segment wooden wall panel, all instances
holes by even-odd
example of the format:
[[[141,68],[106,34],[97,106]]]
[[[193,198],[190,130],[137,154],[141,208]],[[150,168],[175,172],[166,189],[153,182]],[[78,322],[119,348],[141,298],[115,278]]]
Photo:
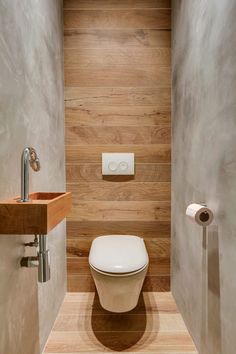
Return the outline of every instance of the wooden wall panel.
[[[136,220],[149,221],[157,220],[158,221],[165,221],[170,220],[170,202],[139,201],[74,201],[73,203],[72,210],[67,220],[76,220],[80,221],[87,220],[98,220],[127,221],[131,220],[135,222]]]
[[[138,235],[144,239],[149,238],[169,238],[170,232],[170,221],[136,221],[109,221],[75,221],[71,220],[67,226],[67,231],[68,239],[71,239],[79,237],[96,237],[97,235],[114,234],[131,234]]]
[[[164,291],[169,289],[170,275],[170,142],[170,0],[64,0],[65,84],[66,164],[67,190],[73,193],[73,208],[67,222],[67,255],[68,291],[94,291],[94,284],[91,278],[88,263],[89,248],[94,237],[105,234],[132,234],[144,237],[150,258],[150,265],[144,287],[148,291]],[[112,176],[104,178],[101,173],[101,152],[135,152],[135,177],[123,176]]]
[[[80,183],[68,184],[67,189],[72,193],[74,205],[75,204],[80,201],[146,201],[170,201],[170,183],[166,182],[141,182],[137,183],[133,182],[115,182],[107,183],[107,181],[102,182],[94,182]]]
[[[143,48],[150,47],[166,48],[170,48],[170,31],[160,31],[153,29],[121,29],[117,30],[91,29],[83,29],[75,28],[73,29],[65,29],[64,46],[66,48],[78,48],[78,45],[81,49],[84,48],[93,48],[97,47],[102,48],[109,46],[111,48],[118,46],[128,46],[132,47],[134,46]]]
[[[167,163],[160,164],[150,163],[146,164],[136,163],[135,170],[135,178],[128,176],[123,176],[123,182],[132,180],[133,183],[142,182],[170,182],[170,172],[171,166]],[[82,164],[75,164],[77,165],[69,164],[66,167],[66,174],[67,180],[71,182],[67,184],[69,189],[72,183],[88,182],[100,182],[104,181],[103,177],[101,173],[101,164],[97,163],[86,163]],[[107,176],[105,180],[109,181],[120,182],[121,178],[117,176]]]
[[[104,87],[66,87],[65,92],[65,104],[67,109],[71,108],[78,109],[81,107],[87,110],[89,106],[103,116],[107,116],[105,115],[114,116],[114,110],[118,115],[117,109],[122,109],[124,112],[127,111],[127,119],[133,112],[133,115],[138,115],[140,110],[142,114],[146,114],[142,119],[147,119],[148,114],[162,112],[170,113],[170,88],[163,88],[154,87],[150,88],[142,87],[114,87],[110,88]],[[149,125],[155,125],[155,120],[151,123],[145,121],[145,123],[149,123]],[[97,116],[93,123],[94,125],[98,125],[96,119],[99,117]],[[167,122],[170,122],[170,117],[168,116]],[[79,125],[81,119],[77,119]]]
[[[157,109],[156,106],[121,106],[105,107],[103,106],[97,107],[93,105],[84,105],[82,106],[73,106],[65,108],[67,120],[66,123],[68,128],[75,125],[80,126],[103,126],[103,125],[111,127],[112,126],[122,126],[127,125],[131,126],[134,125],[139,127],[143,125],[144,120],[146,125],[153,126],[157,124],[166,124],[170,123],[170,114],[165,108],[161,108]],[[78,122],[78,115],[80,119]],[[80,103],[77,101],[77,105]]]
[[[97,126],[91,127],[77,126],[77,125],[66,127],[66,145],[74,144],[79,145],[84,145],[88,144],[93,145],[102,145],[109,144],[118,145],[122,144],[126,145],[135,144],[171,144],[170,129],[170,125],[161,124],[153,127],[151,126],[134,127],[130,127],[127,130],[127,126],[111,127],[113,126]]]
[[[64,4],[64,8],[67,9],[95,9],[93,8],[97,7],[100,9],[123,9],[125,8],[129,9],[142,8],[140,9],[147,8],[165,8],[169,9],[170,7],[171,1],[169,0],[108,0],[66,0]]]
[[[68,274],[73,275],[90,275],[90,270],[88,261],[88,257],[84,257],[78,256],[80,257],[68,257],[67,266],[67,268]],[[158,276],[169,276],[170,270],[170,264],[168,258],[151,258],[150,260],[150,264],[147,275]]]
[[[145,242],[149,255],[150,258],[155,260],[164,259],[168,258],[170,255],[169,248],[170,240],[167,238],[158,238],[153,239],[151,238],[147,238]],[[78,238],[68,239],[67,246],[68,256],[73,257],[88,257],[91,245],[93,238],[91,237],[81,237],[83,238],[76,237]]]
[[[102,152],[135,152],[135,157],[136,163],[170,163],[171,153],[170,148],[170,144],[159,144],[125,145],[119,144],[121,145],[112,145],[108,144],[102,145],[90,145],[88,144],[83,146],[79,145],[67,145],[66,148],[67,162],[71,164],[84,163],[101,163],[101,156]]]
[[[132,9],[132,12],[130,9],[120,10],[121,9],[104,10],[96,9],[90,10],[76,10],[78,9],[64,11],[64,28],[67,29],[79,29],[83,28],[90,29],[128,29],[152,29],[167,30],[170,28],[171,18],[169,9]]]
[[[67,68],[65,72],[65,85],[91,87],[97,86],[104,87],[122,86],[125,87],[133,86],[140,87],[151,87],[155,85],[158,87],[166,87],[170,86],[170,68],[157,65],[150,65],[148,68],[142,65],[138,66],[130,65],[92,65],[91,66],[75,67]]]
[[[116,66],[118,61],[120,65],[127,65],[127,61],[132,61],[133,65],[140,65],[141,62],[143,66],[144,65],[152,65],[165,66],[168,64],[170,65],[170,48],[140,48],[134,47],[130,48],[126,47],[124,49],[122,45],[120,47],[108,48],[110,47],[98,48],[87,48],[86,51],[81,51],[81,49],[69,48],[64,50],[65,65],[65,69],[67,70],[79,68],[84,65],[102,66],[106,65],[107,66]]]

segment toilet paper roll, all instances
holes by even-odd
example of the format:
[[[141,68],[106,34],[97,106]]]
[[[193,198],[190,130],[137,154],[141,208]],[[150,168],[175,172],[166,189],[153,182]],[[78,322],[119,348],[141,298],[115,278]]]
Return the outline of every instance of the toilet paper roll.
[[[211,224],[213,220],[213,212],[208,208],[203,205],[202,205],[194,203],[188,206],[186,210],[186,215],[193,221],[202,226],[207,226]]]

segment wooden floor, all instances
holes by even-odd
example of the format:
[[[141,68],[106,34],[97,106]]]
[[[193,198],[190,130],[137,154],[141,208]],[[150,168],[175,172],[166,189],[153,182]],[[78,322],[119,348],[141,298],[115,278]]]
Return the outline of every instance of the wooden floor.
[[[93,353],[116,352],[147,353],[170,354],[197,354],[196,349],[183,321],[182,317],[178,311],[171,293],[145,292],[141,296],[138,306],[133,310],[128,313],[122,314],[113,314],[102,309],[95,293],[67,293],[64,301],[53,329],[49,337],[44,353],[71,353],[75,354],[80,353]]]

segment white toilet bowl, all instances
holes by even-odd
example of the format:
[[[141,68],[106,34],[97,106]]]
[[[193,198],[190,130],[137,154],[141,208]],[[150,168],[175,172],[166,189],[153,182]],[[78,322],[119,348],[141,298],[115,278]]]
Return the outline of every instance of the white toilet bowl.
[[[94,239],[90,250],[89,261],[91,271],[97,290],[101,306],[105,309],[112,312],[126,312],[131,310],[137,305],[139,297],[148,267],[148,263],[149,261],[147,251],[143,239],[137,236],[125,235],[109,235],[107,236],[101,236]]]

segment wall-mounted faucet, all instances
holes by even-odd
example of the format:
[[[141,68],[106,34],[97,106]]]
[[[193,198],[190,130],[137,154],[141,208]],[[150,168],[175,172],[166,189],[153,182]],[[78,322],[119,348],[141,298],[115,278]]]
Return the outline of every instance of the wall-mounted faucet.
[[[35,238],[33,242],[26,243],[25,246],[38,247],[38,251],[37,256],[23,257],[21,260],[21,267],[38,267],[38,282],[47,282],[50,278],[50,256],[49,251],[47,248],[47,239],[46,235],[35,235]],[[40,162],[35,149],[31,147],[27,147],[22,151],[21,162],[21,197],[19,202],[29,202],[29,166],[36,172],[40,170]]]
[[[29,165],[30,165],[32,169],[36,172],[40,170],[40,162],[35,149],[31,147],[27,147],[23,150],[21,158],[21,195],[20,202],[27,202],[30,200],[29,197]]]

